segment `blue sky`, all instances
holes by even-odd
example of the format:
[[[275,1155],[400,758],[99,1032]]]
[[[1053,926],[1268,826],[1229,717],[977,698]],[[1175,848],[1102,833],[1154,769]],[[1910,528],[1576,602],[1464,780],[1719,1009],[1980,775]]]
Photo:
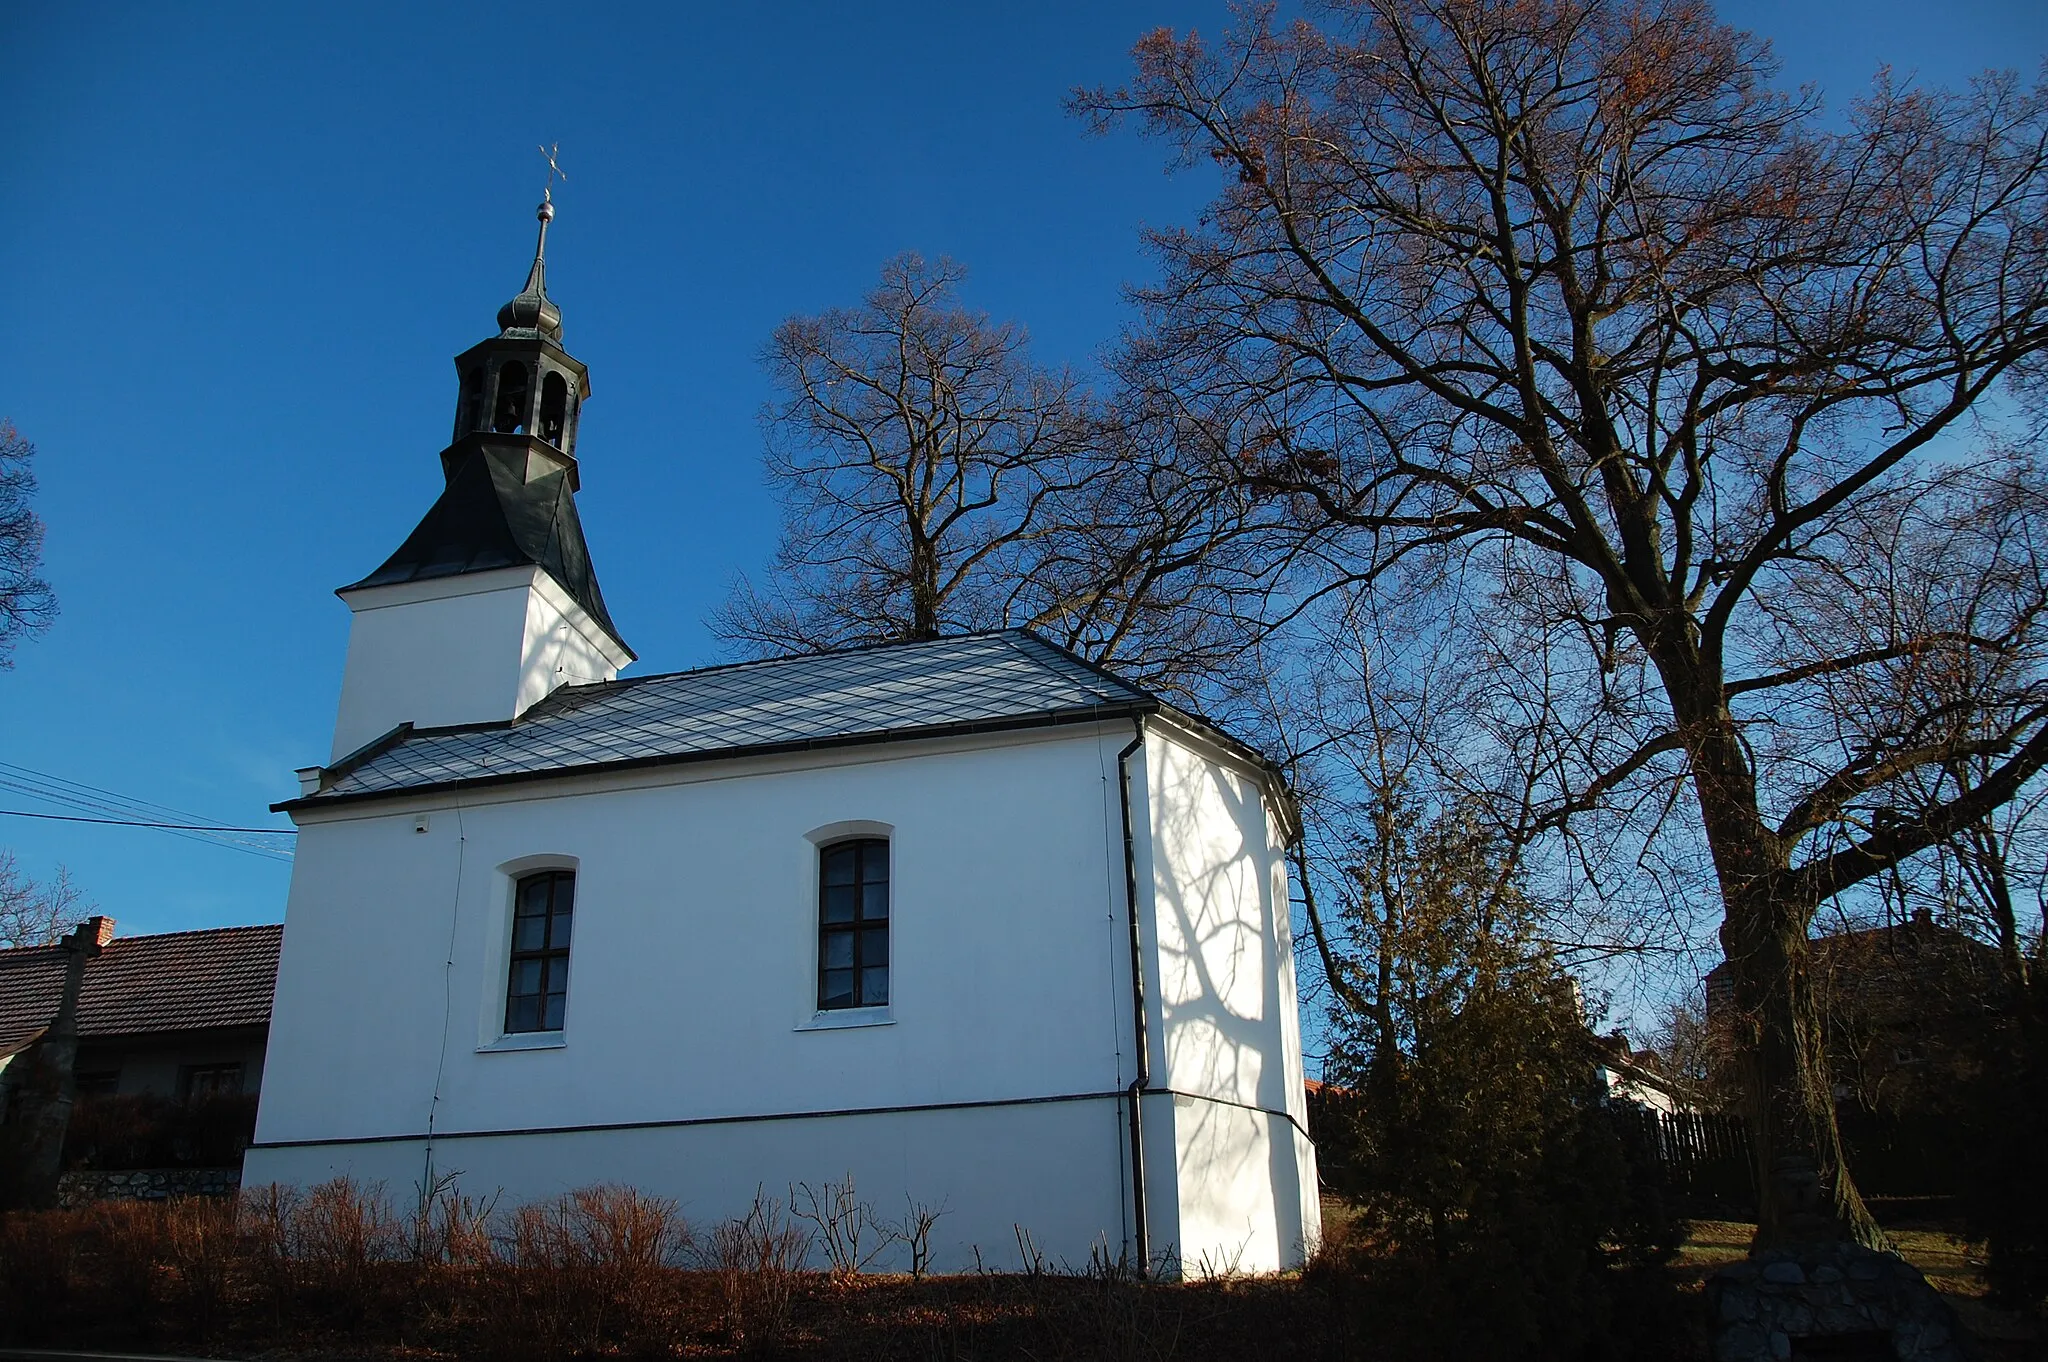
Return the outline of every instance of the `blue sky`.
[[[64,614],[0,676],[0,760],[234,824],[285,824],[265,806],[294,792],[291,770],[325,756],[338,692],[348,613],[329,593],[382,561],[432,501],[455,392],[451,357],[494,330],[494,311],[524,280],[542,168],[534,143],[559,141],[568,177],[551,237],[550,286],[595,389],[582,428],[583,516],[613,614],[652,672],[720,660],[702,620],[772,550],[776,513],[759,473],[760,346],[779,319],[856,299],[886,257],[910,248],[970,265],[969,301],[1030,326],[1040,358],[1087,365],[1122,323],[1119,287],[1148,276],[1139,227],[1189,219],[1211,191],[1209,171],[1165,176],[1160,148],[1128,135],[1091,139],[1059,107],[1068,87],[1120,79],[1131,41],[1159,24],[1215,30],[1223,7],[1189,0],[1071,3],[1025,5],[538,6],[16,5],[1,8],[0,411],[39,444],[47,566]],[[1864,88],[1881,62],[1941,85],[1996,65],[2032,74],[2048,49],[2048,6],[2020,1],[1731,4],[1723,16],[1774,39],[1789,83],[1816,82],[1837,102]],[[280,919],[287,864],[146,831],[0,819],[0,840],[38,877],[62,865],[125,933]],[[0,808],[50,808],[0,790]]]

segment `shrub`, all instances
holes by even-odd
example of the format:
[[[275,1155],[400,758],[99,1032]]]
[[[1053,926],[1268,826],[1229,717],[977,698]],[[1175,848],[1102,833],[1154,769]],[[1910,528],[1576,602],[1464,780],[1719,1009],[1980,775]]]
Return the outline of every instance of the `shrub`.
[[[787,1328],[792,1295],[810,1251],[811,1237],[793,1224],[781,1202],[759,1189],[747,1216],[715,1226],[703,1253],[700,1264],[714,1274],[720,1285],[726,1330],[733,1342],[762,1347],[778,1340]]]
[[[66,1169],[122,1169],[232,1166],[238,1164],[253,1136],[257,1107],[255,1094],[217,1095],[186,1102],[140,1094],[80,1097],[71,1110],[62,1162]]]
[[[1642,1302],[1618,1312],[1615,1304],[1644,1270],[1669,1260],[1684,1227],[1664,1212],[1653,1165],[1631,1163],[1619,1115],[1606,1105],[1585,1045],[1588,1033],[1563,979],[1541,973],[1510,988],[1478,989],[1455,1010],[1428,1022],[1418,1055],[1366,1072],[1358,1089],[1325,1095],[1321,1131],[1337,1187],[1361,1212],[1352,1236],[1321,1259],[1323,1273],[1339,1269],[1384,1319],[1410,1321],[1418,1332],[1409,1342],[1425,1355],[1581,1358],[1622,1355],[1622,1333]]]
[[[544,1355],[596,1351],[614,1336],[633,1348],[650,1344],[668,1313],[672,1272],[691,1246],[691,1236],[674,1202],[619,1185],[599,1185],[570,1192],[550,1201],[521,1206],[509,1214],[499,1238],[500,1251],[491,1264],[496,1297],[505,1307],[502,1319],[513,1327],[509,1336],[499,1339],[499,1351],[537,1350]]]

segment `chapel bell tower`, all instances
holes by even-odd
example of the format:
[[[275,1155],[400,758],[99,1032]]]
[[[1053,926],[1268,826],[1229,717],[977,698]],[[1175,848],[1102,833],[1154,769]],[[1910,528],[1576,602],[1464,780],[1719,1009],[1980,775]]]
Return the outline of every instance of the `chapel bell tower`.
[[[574,496],[581,486],[576,444],[581,406],[591,396],[586,367],[561,347],[561,311],[546,293],[545,247],[555,211],[549,192],[539,206],[536,253],[524,288],[498,311],[499,332],[457,356],[458,390],[452,440],[439,456],[446,487],[409,537],[376,572],[336,592],[352,611],[350,639],[331,764],[407,723],[417,728],[512,722],[561,685],[610,680],[635,658],[608,614],[587,550]]]

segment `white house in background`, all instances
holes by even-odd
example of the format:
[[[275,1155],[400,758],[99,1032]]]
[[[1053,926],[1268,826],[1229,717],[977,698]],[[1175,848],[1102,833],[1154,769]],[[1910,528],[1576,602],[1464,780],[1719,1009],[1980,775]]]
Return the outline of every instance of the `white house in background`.
[[[1094,1250],[1183,1269],[1291,1265],[1320,1228],[1314,1153],[1307,1134],[1284,854],[1296,815],[1269,762],[1222,732],[1027,632],[1011,631],[619,680],[633,656],[604,608],[576,515],[576,417],[588,380],[564,350],[539,251],[526,289],[499,314],[501,333],[457,358],[461,394],[442,495],[395,556],[341,595],[354,614],[333,755],[283,808],[300,828],[257,1132],[244,1183],[379,1179],[398,1194],[440,1173],[517,1202],[604,1180],[675,1198],[699,1225],[744,1213],[757,1191],[852,1176],[882,1215],[916,1201],[946,1208],[932,1239],[939,1268],[1017,1262],[1020,1226],[1050,1259],[1081,1265]]]

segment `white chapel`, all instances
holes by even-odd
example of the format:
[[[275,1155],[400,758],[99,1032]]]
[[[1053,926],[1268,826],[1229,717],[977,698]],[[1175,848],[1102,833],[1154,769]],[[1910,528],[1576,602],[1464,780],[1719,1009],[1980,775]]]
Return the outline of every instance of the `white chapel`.
[[[757,1194],[846,1177],[885,1215],[913,1200],[944,1211],[931,1233],[935,1268],[1017,1265],[1023,1242],[1077,1268],[1097,1253],[1167,1273],[1291,1266],[1320,1230],[1314,1150],[1308,1138],[1285,854],[1297,815],[1271,763],[1214,726],[1023,630],[622,678],[635,658],[605,606],[577,515],[579,410],[591,391],[545,288],[546,202],[527,286],[498,313],[499,332],[456,358],[459,393],[440,497],[386,563],[338,593],[353,614],[333,751],[282,808],[299,827],[258,1124],[243,1183],[315,1184],[344,1173],[402,1194],[443,1174],[509,1205],[604,1181],[672,1198],[698,1227],[743,1214]]]

